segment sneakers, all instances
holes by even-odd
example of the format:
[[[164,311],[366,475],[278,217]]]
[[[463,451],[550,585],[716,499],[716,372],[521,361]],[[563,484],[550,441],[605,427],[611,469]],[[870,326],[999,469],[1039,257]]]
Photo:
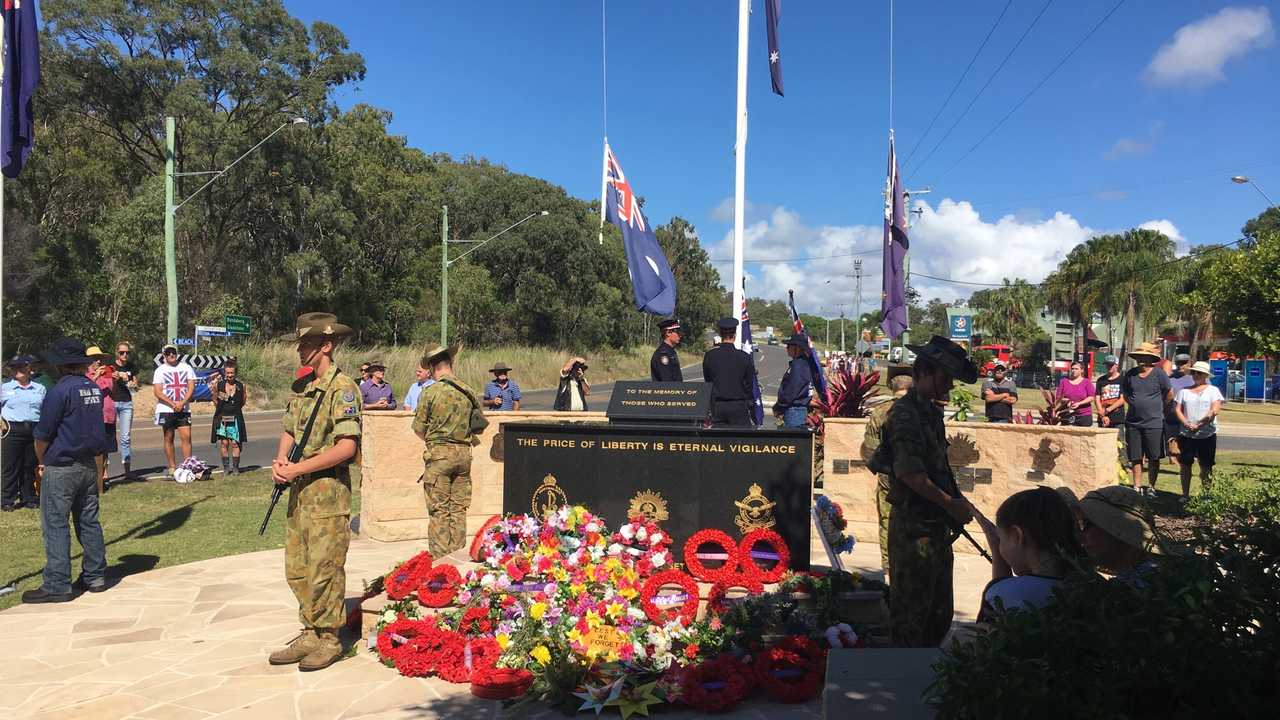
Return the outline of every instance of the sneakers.
[[[299,661],[299,671],[314,671],[328,667],[343,657],[343,649],[335,629],[316,629],[317,645],[313,651]]]
[[[271,654],[268,659],[270,665],[282,665],[298,663],[320,647],[316,633],[313,629],[307,628],[286,647]]]
[[[27,591],[22,594],[22,602],[28,604],[62,603],[71,601],[74,597],[73,593],[68,592],[63,594],[50,593],[42,587],[36,589]]]

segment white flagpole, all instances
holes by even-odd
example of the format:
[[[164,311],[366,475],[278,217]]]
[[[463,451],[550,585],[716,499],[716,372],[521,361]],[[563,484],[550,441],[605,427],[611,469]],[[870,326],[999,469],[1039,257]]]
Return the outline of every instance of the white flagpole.
[[[598,241],[601,246],[603,243],[603,226],[605,222],[606,210],[606,197],[608,181],[608,165],[609,147],[606,136],[604,139],[604,147],[602,163],[602,183],[600,199],[600,220]]]
[[[737,316],[741,311],[743,300],[743,286],[744,276],[743,263],[744,241],[745,179],[745,151],[747,139],[747,75],[748,35],[750,11],[750,0],[739,0],[736,133],[735,154],[734,256],[732,284],[733,292],[730,317]],[[736,346],[742,347],[742,328],[740,322],[736,332]]]

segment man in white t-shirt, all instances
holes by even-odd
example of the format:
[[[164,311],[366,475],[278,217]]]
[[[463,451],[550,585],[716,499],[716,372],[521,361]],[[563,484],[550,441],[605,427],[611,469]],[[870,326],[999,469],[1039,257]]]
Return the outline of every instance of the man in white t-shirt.
[[[153,392],[156,398],[155,424],[163,428],[163,444],[167,461],[167,477],[172,477],[177,465],[175,456],[174,439],[175,434],[180,438],[184,462],[191,454],[191,437],[189,401],[193,398],[196,375],[190,364],[180,362],[177,347],[167,344],[162,350],[163,363],[157,367],[153,379]]]

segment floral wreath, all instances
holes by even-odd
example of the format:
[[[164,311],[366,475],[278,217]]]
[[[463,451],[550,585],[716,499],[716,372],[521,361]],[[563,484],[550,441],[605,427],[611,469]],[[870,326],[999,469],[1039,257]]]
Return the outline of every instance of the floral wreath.
[[[450,637],[443,647],[436,664],[436,671],[439,677],[451,683],[468,683],[475,669],[495,666],[501,651],[497,641],[492,638],[467,638],[457,633],[450,632]]]
[[[814,697],[824,685],[825,653],[814,641],[805,636],[796,635],[787,637],[775,646],[758,654],[753,662],[757,682],[773,700],[785,703],[803,703]]]
[[[769,528],[760,528],[747,533],[740,542],[738,552],[741,562],[743,575],[754,577],[763,583],[776,583],[786,574],[790,565],[789,549],[780,535]],[[776,559],[774,566],[767,570],[756,562],[756,558],[767,559]],[[770,547],[770,552],[761,552],[754,549],[760,542]]]
[[[735,588],[745,589],[752,595],[761,595],[765,591],[762,582],[754,576],[739,574],[731,579],[718,581],[712,585],[707,598],[707,614],[717,615],[722,614],[730,609],[732,601],[726,598],[727,590]]]
[[[426,607],[437,608],[449,606],[453,602],[461,582],[461,575],[455,566],[447,564],[432,566],[423,574],[417,590],[417,595],[420,603]]]
[[[419,586],[421,579],[432,566],[433,558],[429,551],[423,551],[398,566],[385,576],[384,583],[389,600],[403,600],[413,593]]]
[[[473,538],[468,551],[469,557],[475,562],[483,562],[488,553],[485,544],[487,535],[491,528],[500,523],[503,518],[499,515],[493,515],[482,525]]]
[[[683,554],[686,566],[693,577],[705,582],[714,583],[723,579],[727,580],[737,576],[740,559],[737,545],[728,534],[720,530],[707,528],[697,531],[685,542]],[[702,561],[706,559],[719,559],[722,555],[724,560],[723,564],[716,568],[707,568]],[[720,547],[721,553],[700,553],[699,548],[704,545],[712,545]]]
[[[494,624],[490,616],[489,606],[470,606],[464,611],[459,624],[459,632],[469,636],[476,635],[484,636],[492,634]]]
[[[646,577],[655,571],[671,564],[671,554],[667,549],[671,542],[670,535],[665,532],[655,523],[642,516],[635,516],[611,535],[608,555],[621,559],[625,564],[634,566],[641,577]]]
[[[749,689],[747,678],[749,673],[745,672],[742,664],[729,655],[723,655],[718,658],[688,667],[684,672],[681,684],[681,697],[684,702],[696,710],[708,713],[721,712],[731,709],[744,699]]]
[[[648,618],[655,623],[664,624],[678,618],[682,625],[688,625],[695,620],[700,601],[698,583],[687,574],[678,570],[669,570],[654,574],[645,583],[640,594],[641,606]],[[680,585],[684,594],[684,600],[675,608],[660,608],[655,602],[656,594],[664,585]]]
[[[376,650],[380,658],[386,663],[393,663],[398,655],[405,651],[410,641],[434,626],[431,622],[423,620],[414,620],[402,616],[385,625],[378,634],[376,641]]]
[[[406,620],[402,619],[387,625],[379,635],[377,645],[380,656],[392,663],[401,674],[407,677],[428,677],[436,671],[439,656],[444,646],[449,640],[449,631],[441,629],[430,620]]]
[[[472,694],[477,697],[494,700],[506,700],[518,698],[526,694],[532,685],[534,677],[530,671],[523,669],[488,667],[477,667],[472,673],[470,678]]]

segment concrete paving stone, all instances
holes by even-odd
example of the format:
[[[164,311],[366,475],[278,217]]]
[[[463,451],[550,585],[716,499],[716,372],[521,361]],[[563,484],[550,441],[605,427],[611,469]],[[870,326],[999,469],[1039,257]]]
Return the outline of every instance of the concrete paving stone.
[[[274,604],[245,604],[233,603],[225,606],[211,617],[208,624],[224,623],[255,615],[283,610],[282,606]]]
[[[50,711],[32,716],[31,720],[65,720],[69,713],[74,713],[75,720],[121,720],[153,704],[148,699],[135,695],[116,693],[86,701],[73,706]]]
[[[149,690],[190,678],[171,669],[167,669],[161,672],[148,676],[135,678],[134,682],[124,688],[122,692],[144,694]]]
[[[266,655],[261,658],[255,659],[241,666],[227,669],[220,672],[220,676],[231,678],[289,675],[300,675],[304,676],[319,673],[301,674],[295,665],[272,665],[266,661]],[[300,684],[305,687],[306,683],[299,679]]]
[[[388,668],[369,656],[358,656],[345,659],[320,672],[300,673],[300,678],[304,687],[317,689],[329,687],[352,687],[385,683],[399,677],[395,670]]]
[[[234,706],[218,716],[219,720],[261,720],[266,717],[275,720],[291,720],[302,717],[297,712],[295,696],[291,693],[286,693],[267,696],[251,696],[247,698],[242,698],[240,703]]]
[[[23,704],[36,692],[49,686],[43,683],[31,683],[22,685],[4,685],[0,690],[0,710],[11,710]]]
[[[183,676],[176,673],[177,678],[171,681],[147,687],[134,688],[130,691],[148,698],[158,703],[174,703],[184,698],[216,689],[226,680],[222,678]]]
[[[59,667],[55,670],[47,666],[33,667],[26,671],[0,678],[0,686],[5,686],[13,684],[25,684],[33,681],[54,684],[58,682],[70,680],[103,667],[104,663],[98,659],[85,662],[72,664]]]
[[[82,675],[77,682],[117,682],[122,683],[126,686],[134,683],[139,679],[162,673],[172,665],[172,661],[164,658],[153,658],[141,657],[118,663],[105,665],[101,668]]]
[[[374,690],[363,692],[339,717],[344,719],[360,717],[412,705],[419,705],[436,698],[426,686],[425,681],[396,675],[393,679]],[[429,715],[421,715],[418,717],[432,717]]]
[[[91,619],[80,620],[73,625],[70,631],[73,634],[95,633],[107,631],[121,630],[130,628],[137,622],[136,619],[116,619],[97,618]]]
[[[159,627],[137,629],[127,633],[103,635],[85,638],[77,639],[72,642],[72,649],[96,647],[107,645],[121,644],[159,640],[164,637],[164,629]]]
[[[201,720],[212,717],[212,714],[193,709],[166,704],[158,704],[131,716],[127,720]]]
[[[124,687],[124,683],[100,683],[68,682],[60,685],[53,685],[34,694],[25,702],[17,707],[13,713],[18,717],[27,717],[47,711],[63,709],[97,698],[115,693]]]
[[[299,716],[305,720],[335,720],[339,717],[356,701],[350,688],[327,688],[301,692],[296,697],[296,703]]]
[[[98,660],[103,660],[105,655],[105,649],[101,648],[94,649],[73,650],[42,654],[37,657],[40,662],[50,667],[61,667],[74,664],[78,664]]]

